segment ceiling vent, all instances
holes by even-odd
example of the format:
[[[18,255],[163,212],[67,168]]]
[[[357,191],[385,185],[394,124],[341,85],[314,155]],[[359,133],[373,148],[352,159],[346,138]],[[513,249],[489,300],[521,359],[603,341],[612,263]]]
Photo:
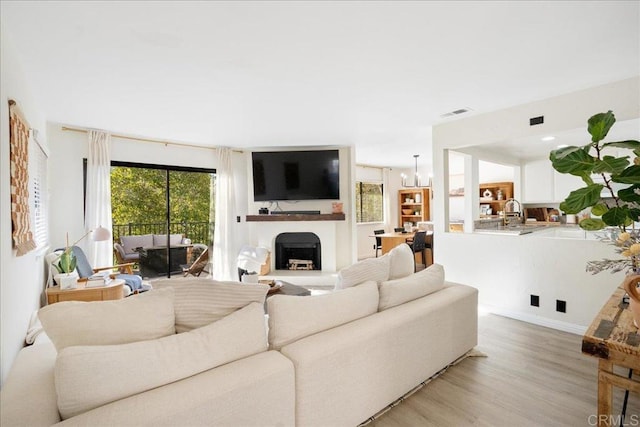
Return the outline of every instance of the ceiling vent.
[[[440,116],[442,118],[446,118],[464,114],[473,110],[469,108],[461,108],[450,112],[445,113]]]

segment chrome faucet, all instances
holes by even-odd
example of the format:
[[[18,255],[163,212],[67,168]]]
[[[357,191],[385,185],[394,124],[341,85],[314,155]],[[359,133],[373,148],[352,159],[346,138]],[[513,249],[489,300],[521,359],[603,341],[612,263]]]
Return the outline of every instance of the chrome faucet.
[[[513,223],[518,224],[522,222],[521,214],[522,216],[521,207],[521,203],[513,198],[509,198],[506,202],[503,209],[503,222],[505,226],[509,226]],[[515,205],[517,204],[517,210]]]

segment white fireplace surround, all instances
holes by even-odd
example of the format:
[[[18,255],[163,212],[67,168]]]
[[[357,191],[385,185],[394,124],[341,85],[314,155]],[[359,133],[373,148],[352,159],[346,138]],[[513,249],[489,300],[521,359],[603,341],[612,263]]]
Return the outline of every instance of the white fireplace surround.
[[[259,222],[251,223],[251,233],[253,244],[267,248],[271,253],[271,266],[272,273],[275,268],[275,239],[280,233],[295,232],[311,232],[317,235],[321,242],[321,246],[322,272],[331,273],[336,272],[337,224],[335,221],[285,221],[281,222]]]

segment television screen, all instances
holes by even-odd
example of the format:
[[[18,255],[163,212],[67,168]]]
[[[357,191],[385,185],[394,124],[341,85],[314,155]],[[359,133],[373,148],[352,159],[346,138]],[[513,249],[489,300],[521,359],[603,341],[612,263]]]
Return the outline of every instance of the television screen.
[[[327,199],[339,199],[339,150],[315,150],[309,151],[252,152],[254,195],[254,201],[304,200]]]

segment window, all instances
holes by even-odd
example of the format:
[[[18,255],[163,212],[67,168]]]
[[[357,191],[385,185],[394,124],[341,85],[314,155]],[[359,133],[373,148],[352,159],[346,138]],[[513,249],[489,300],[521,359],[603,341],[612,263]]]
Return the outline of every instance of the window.
[[[356,182],[356,223],[380,222],[384,222],[383,195],[383,185],[379,183]]]
[[[47,197],[48,193],[47,184],[47,168],[48,156],[37,140],[37,132],[33,130],[33,136],[29,141],[29,162],[30,192],[30,205],[33,237],[38,249],[49,244],[48,223],[48,202]]]

